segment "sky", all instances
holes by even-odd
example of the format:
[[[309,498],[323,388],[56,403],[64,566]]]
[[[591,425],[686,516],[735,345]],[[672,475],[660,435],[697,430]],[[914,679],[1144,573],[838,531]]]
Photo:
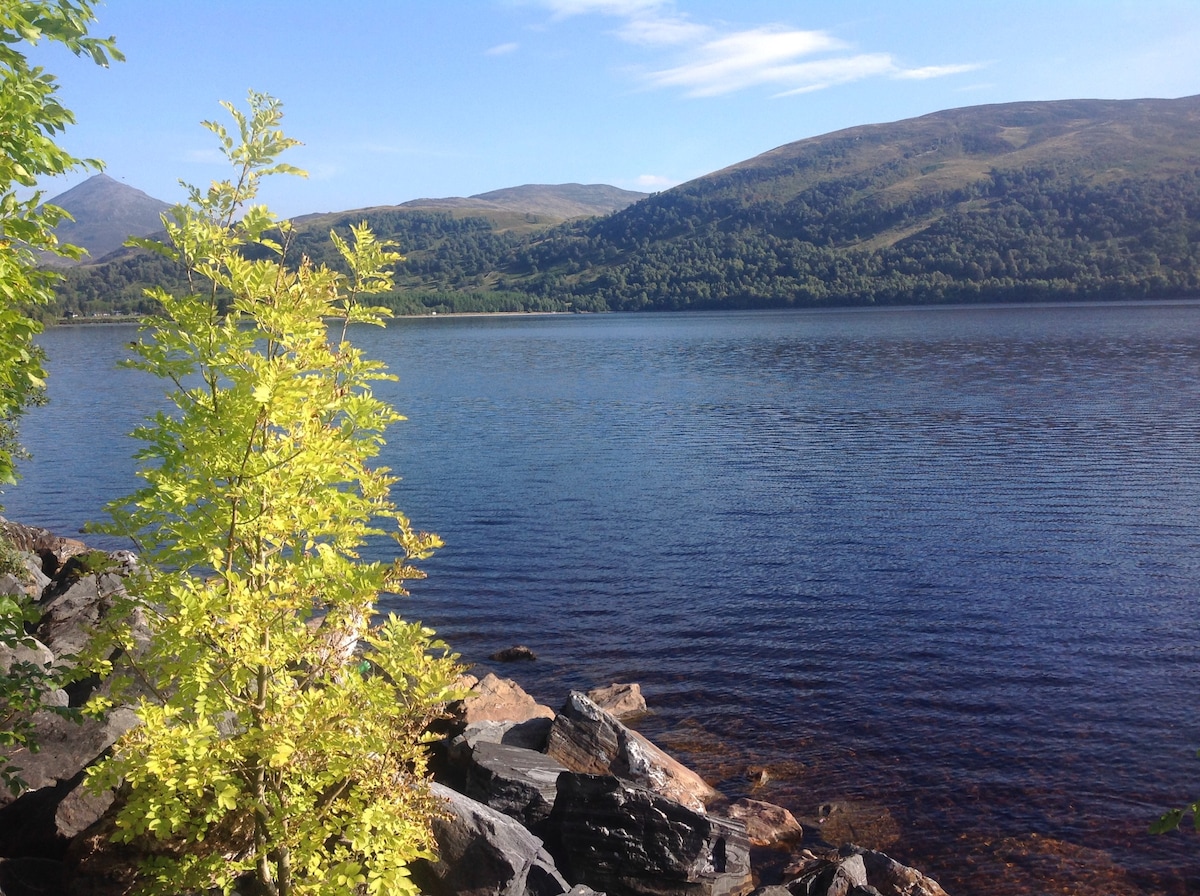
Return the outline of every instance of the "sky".
[[[521,184],[602,183],[645,192],[660,191],[791,142],[853,126],[894,121],[956,107],[1019,101],[1091,98],[1181,97],[1200,93],[1200,0],[721,0],[106,0],[92,34],[114,35],[127,60],[103,70],[56,47],[37,47],[31,57],[59,78],[62,100],[78,119],[61,141],[74,154],[102,159],[110,176],[170,203],[185,199],[180,181],[203,186],[229,174],[202,119],[229,121],[218,101],[244,105],[248,90],[269,93],[284,102],[284,132],[303,143],[283,160],[308,171],[308,178],[276,177],[265,182],[260,197],[280,217],[393,204],[424,197],[465,196]],[[49,197],[85,179],[86,174],[43,185]]]

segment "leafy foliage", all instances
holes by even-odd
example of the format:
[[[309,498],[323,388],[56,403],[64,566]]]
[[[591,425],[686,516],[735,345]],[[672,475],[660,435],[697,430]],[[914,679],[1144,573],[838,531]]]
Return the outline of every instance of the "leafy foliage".
[[[603,220],[562,227],[528,248],[516,267],[528,274],[522,288],[572,299],[577,307],[596,306],[623,311],[704,308],[1076,299],[1189,295],[1200,289],[1200,254],[1194,249],[1200,233],[1200,164],[1195,170],[1171,176],[1092,182],[1079,171],[1032,168],[998,170],[950,192],[887,199],[888,182],[843,184],[828,181],[783,203],[767,200],[751,204],[717,196],[700,185],[659,196]]]
[[[228,892],[241,875],[252,874],[261,892],[275,894],[411,893],[407,864],[430,853],[433,803],[425,784],[422,734],[450,696],[458,666],[428,629],[392,616],[374,625],[376,596],[422,574],[411,565],[441,545],[437,536],[415,531],[389,498],[394,477],[368,463],[379,453],[385,426],[402,418],[370,389],[388,374],[345,340],[350,323],[380,324],[384,310],[357,304],[360,296],[388,290],[397,255],[363,226],[333,238],[347,275],[303,259],[295,269],[285,266],[290,235],[264,207],[251,204],[262,176],[296,172],[276,158],[294,143],[279,130],[279,103],[251,92],[247,113],[226,104],[237,129],[207,122],[236,170],[233,179],[190,191],[190,203],[171,211],[165,244],[137,241],[183,268],[188,288],[182,296],[156,290],[163,313],[147,322],[133,365],[172,383],[173,414],[160,413],[140,429],[143,488],[110,508],[114,530],[134,535],[141,542],[148,572],[131,590],[153,633],[148,646],[138,648],[120,632],[147,696],[139,705],[142,724],[129,733],[94,779],[103,786],[125,781],[128,797],[117,819],[119,839],[160,845],[144,876],[148,893],[214,888]],[[392,527],[400,559],[390,565],[360,561],[359,550],[385,523]]]
[[[1200,800],[1182,808],[1169,810],[1154,823],[1150,826],[1150,833],[1155,834],[1169,833],[1179,828],[1185,816],[1191,814],[1195,831],[1200,832]]]
[[[0,750],[0,784],[16,795],[26,787],[20,767],[11,760],[12,753],[21,748],[36,752],[34,713],[41,709],[46,689],[56,687],[50,670],[32,660],[23,650],[32,647],[32,639],[25,633],[25,623],[34,621],[35,615],[28,602],[4,594],[0,599],[0,648],[13,657],[0,679]]]
[[[23,198],[18,193],[37,186],[39,178],[57,176],[80,167],[100,167],[99,162],[74,157],[57,144],[58,137],[74,120],[72,113],[58,102],[56,78],[28,61],[25,47],[45,41],[60,44],[76,55],[87,55],[104,67],[110,58],[121,59],[112,39],[89,37],[87,30],[94,17],[94,0],[9,0],[0,6],[0,245],[0,482],[14,482],[16,420],[25,407],[41,398],[44,378],[41,354],[32,341],[41,326],[27,311],[52,300],[55,275],[39,268],[36,254],[42,251],[77,258],[80,250],[58,243],[52,229],[66,214],[56,207],[41,205],[40,191]]]
[[[38,267],[38,252],[77,258],[78,249],[58,243],[52,230],[65,214],[54,206],[43,206],[38,191],[22,199],[19,192],[36,186],[40,177],[59,175],[79,167],[99,167],[99,162],[75,158],[58,145],[57,138],[74,119],[70,111],[58,103],[56,78],[27,60],[28,47],[43,41],[59,44],[75,54],[90,56],[99,66],[121,57],[112,40],[89,37],[87,28],[94,19],[92,0],[6,0],[0,6],[0,483],[15,482],[14,460],[20,455],[16,421],[27,407],[43,400],[44,373],[41,352],[32,341],[42,327],[32,311],[52,301],[55,275]],[[0,681],[0,744],[6,755],[0,757],[0,783],[16,792],[23,786],[19,769],[7,758],[17,746],[36,751],[31,715],[42,706],[42,696],[55,686],[50,671],[25,658],[14,660]],[[12,651],[31,646],[24,627],[32,620],[29,606],[11,598],[0,596],[0,645]]]

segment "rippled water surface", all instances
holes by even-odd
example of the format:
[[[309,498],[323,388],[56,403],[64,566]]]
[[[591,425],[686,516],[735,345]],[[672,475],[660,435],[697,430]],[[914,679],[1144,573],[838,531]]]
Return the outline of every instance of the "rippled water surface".
[[[410,419],[393,430],[385,461],[404,476],[397,500],[418,526],[439,532],[448,543],[400,610],[428,621],[472,662],[519,642],[534,648],[538,662],[503,670],[553,706],[569,688],[638,680],[655,712],[641,727],[734,796],[751,793],[813,819],[827,805],[830,839],[857,839],[925,869],[954,893],[1200,893],[1200,851],[1195,836],[1149,837],[1145,827],[1163,808],[1200,797],[1200,359],[1200,305],[1184,304],[402,320],[354,338],[401,377],[385,391]],[[134,331],[120,327],[70,327],[47,332],[52,403],[28,415],[22,431],[36,457],[5,501],[9,517],[71,531],[134,483],[127,432],[156,403],[157,385],[114,365]]]

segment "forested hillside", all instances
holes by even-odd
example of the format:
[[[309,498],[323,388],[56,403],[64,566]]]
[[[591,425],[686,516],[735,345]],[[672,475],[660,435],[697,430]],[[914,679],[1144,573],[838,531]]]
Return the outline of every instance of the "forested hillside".
[[[296,248],[319,260],[331,258],[326,231],[365,217],[380,236],[396,241],[408,257],[389,302],[398,310],[622,310],[1178,296],[1200,294],[1200,96],[1176,100],[1070,101],[971,107],[890,124],[864,126],[794,143],[648,198],[610,215],[551,224],[535,215],[454,208],[397,208],[333,215],[302,222]],[[72,275],[62,292],[63,307],[86,310],[93,301],[133,301],[138,284],[151,269],[135,257]]]
[[[1200,97],[1169,101],[1027,103],[953,110],[899,123],[857,128],[793,144],[669,191],[602,220],[563,228],[523,249],[509,264],[530,289],[571,294],[584,303],[620,309],[1081,298],[1188,294],[1200,290]]]

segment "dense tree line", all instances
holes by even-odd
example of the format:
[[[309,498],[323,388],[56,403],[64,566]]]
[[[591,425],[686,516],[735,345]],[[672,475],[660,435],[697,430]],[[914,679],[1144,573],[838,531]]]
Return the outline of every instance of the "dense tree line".
[[[380,299],[396,313],[410,314],[499,311],[564,310],[566,304],[524,291],[505,290],[496,286],[495,268],[520,242],[520,236],[498,230],[490,220],[479,217],[457,217],[445,212],[393,210],[357,216],[347,215],[319,225],[299,226],[289,238],[288,256],[294,260],[304,257],[345,274],[345,264],[329,237],[330,229],[344,235],[364,218],[382,240],[393,242],[406,256],[396,269],[396,288]],[[90,316],[100,314],[143,314],[155,310],[156,303],[143,294],[148,285],[177,290],[185,287],[185,273],[180,266],[160,256],[139,250],[129,250],[106,263],[69,269],[57,291],[57,315],[61,317]],[[267,257],[266,249],[250,247],[244,253],[254,261]]]
[[[1162,180],[1146,178],[1097,183],[1051,167],[994,172],[986,180],[942,194],[928,193],[887,203],[870,182],[831,182],[802,192],[787,202],[769,199],[745,206],[732,198],[677,191],[595,222],[562,227],[509,256],[509,270],[525,277],[516,288],[568,296],[578,304],[622,310],[1052,299],[1188,295],[1200,291],[1200,169]],[[910,222],[919,222],[910,235],[894,236]]]

